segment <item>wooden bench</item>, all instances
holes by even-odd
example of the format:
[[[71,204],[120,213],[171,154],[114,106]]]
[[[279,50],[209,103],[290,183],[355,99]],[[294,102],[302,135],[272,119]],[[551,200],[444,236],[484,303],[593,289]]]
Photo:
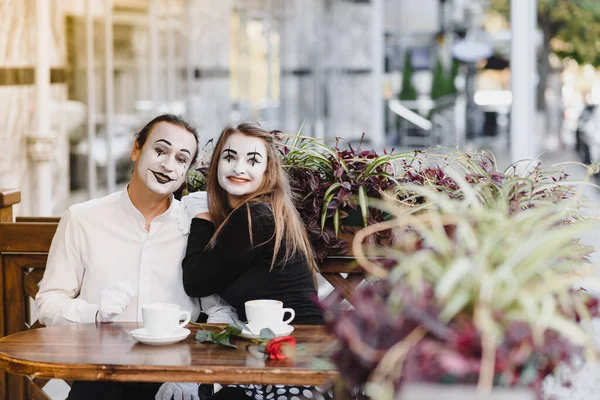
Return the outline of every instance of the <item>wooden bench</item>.
[[[43,275],[51,242],[57,228],[59,218],[51,217],[19,217],[13,222],[13,205],[20,203],[20,191],[0,189],[0,337],[41,326],[32,315],[31,304],[37,293],[39,282]],[[321,274],[345,299],[352,303],[352,291],[364,278],[362,270],[351,257],[339,257],[326,260],[321,266]],[[0,398],[13,400],[26,399],[45,400],[49,399],[42,389],[48,380],[28,377],[24,378],[0,371]]]

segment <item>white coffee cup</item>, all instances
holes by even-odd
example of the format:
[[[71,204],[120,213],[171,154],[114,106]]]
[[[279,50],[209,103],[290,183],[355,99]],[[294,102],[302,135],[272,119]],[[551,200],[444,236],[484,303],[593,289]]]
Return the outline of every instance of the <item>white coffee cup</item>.
[[[191,321],[191,314],[187,311],[180,310],[180,306],[176,304],[166,303],[155,303],[151,304],[142,305],[142,316],[144,327],[150,336],[159,337],[168,337],[178,330],[186,326]],[[183,318],[184,321],[180,323]]]
[[[290,323],[295,318],[295,311],[290,308],[283,308],[283,302],[276,300],[262,299],[246,301],[245,304],[245,309],[248,322],[248,326],[253,332],[258,334],[263,328],[276,328]],[[286,320],[283,319],[286,312],[292,315]]]

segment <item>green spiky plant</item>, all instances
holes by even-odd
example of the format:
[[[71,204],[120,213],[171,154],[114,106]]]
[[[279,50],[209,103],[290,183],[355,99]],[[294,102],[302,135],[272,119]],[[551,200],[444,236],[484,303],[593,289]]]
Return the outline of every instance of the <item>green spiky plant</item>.
[[[344,379],[356,388],[364,390],[374,399],[395,399],[404,382],[432,382],[477,383],[480,389],[489,390],[495,385],[541,387],[541,382],[559,363],[567,362],[582,349],[591,361],[596,356],[592,338],[578,323],[582,320],[589,321],[598,311],[598,302],[578,287],[598,289],[600,282],[586,258],[594,249],[580,244],[576,238],[594,225],[592,221],[581,217],[582,197],[565,181],[543,180],[549,173],[538,167],[492,182],[486,169],[474,174],[479,164],[468,156],[444,171],[453,184],[451,191],[440,185],[404,184],[405,191],[419,197],[419,202],[400,203],[394,198],[377,205],[395,218],[368,227],[358,232],[354,240],[354,251],[359,262],[374,279],[354,293],[354,314],[339,313],[334,307],[330,327],[342,344],[333,358]],[[364,241],[372,234],[391,230],[394,235],[394,246],[374,246]],[[383,257],[381,262],[365,256]],[[463,174],[466,168],[472,176]]]

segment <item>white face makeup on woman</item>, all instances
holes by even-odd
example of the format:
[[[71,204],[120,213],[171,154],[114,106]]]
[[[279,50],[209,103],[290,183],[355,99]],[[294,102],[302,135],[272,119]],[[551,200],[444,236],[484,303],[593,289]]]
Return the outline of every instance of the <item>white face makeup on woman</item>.
[[[172,193],[178,189],[183,183],[197,148],[197,143],[194,135],[182,128],[165,122],[160,122],[152,129],[142,149],[135,148],[132,157],[136,164],[136,174],[149,190],[157,194],[164,195]]]
[[[219,157],[218,172],[218,181],[220,185],[228,194],[230,205],[233,206],[246,196],[257,191],[262,183],[267,165],[267,149],[264,141],[258,138],[244,135],[240,133],[235,133],[230,135],[224,144],[223,149]]]

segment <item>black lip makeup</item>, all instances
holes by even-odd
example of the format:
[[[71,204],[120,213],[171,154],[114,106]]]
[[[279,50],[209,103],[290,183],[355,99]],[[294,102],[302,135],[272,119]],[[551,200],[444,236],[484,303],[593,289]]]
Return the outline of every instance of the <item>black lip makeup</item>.
[[[159,172],[157,172],[150,170],[153,174],[158,182],[162,184],[165,184],[170,182],[174,180],[166,175]]]

